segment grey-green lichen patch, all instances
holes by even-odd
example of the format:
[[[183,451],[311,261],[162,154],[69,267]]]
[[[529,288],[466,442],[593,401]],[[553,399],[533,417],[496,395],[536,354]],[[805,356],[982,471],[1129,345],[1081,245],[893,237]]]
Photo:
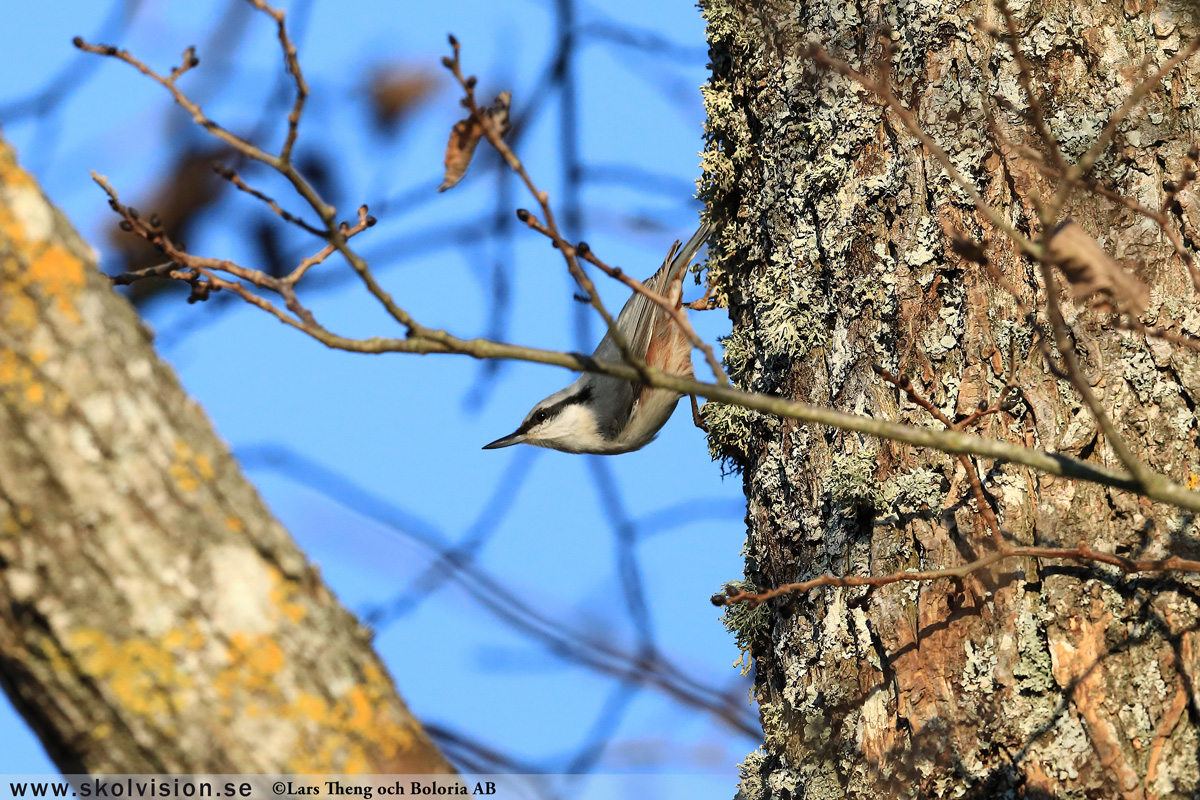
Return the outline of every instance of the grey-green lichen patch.
[[[935,360],[940,360],[949,353],[957,349],[966,329],[966,313],[965,304],[967,299],[964,282],[960,280],[942,281],[940,295],[942,305],[935,323],[928,326],[922,337],[924,351],[927,356]]]
[[[850,453],[835,453],[832,458],[825,485],[832,501],[839,506],[852,509],[862,507],[877,511],[885,510],[888,504],[881,485],[875,477],[875,473],[879,466],[877,450],[860,447],[857,451]]]
[[[770,359],[798,360],[814,348],[825,345],[829,335],[825,320],[827,313],[827,299],[820,287],[816,270],[809,268],[785,268],[781,265],[773,265],[759,272],[751,283],[749,296],[761,309],[757,332],[762,341],[764,362],[769,363]]]
[[[1033,345],[1034,341],[1033,329],[1023,322],[1011,317],[995,319],[996,306],[989,308],[990,323],[993,341],[996,347],[1005,357],[1006,362],[1010,351],[1015,357],[1018,364],[1025,359]]]
[[[893,41],[894,54],[892,70],[898,83],[905,84],[921,74],[927,63],[929,55],[926,48],[908,46],[913,41],[928,41],[934,34],[942,21],[943,8],[941,4],[927,0],[902,0],[886,5],[887,23],[894,32]]]
[[[765,751],[760,747],[749,753],[743,762],[738,765],[739,774],[740,778],[736,800],[768,800],[770,789],[767,779],[771,772],[770,759]]]
[[[1026,694],[1041,694],[1050,692],[1056,687],[1051,656],[1048,645],[1042,633],[1040,620],[1034,613],[1035,600],[1026,599],[1016,617],[1017,645],[1019,657],[1011,670],[1017,681],[1019,690]]]
[[[1047,771],[1051,777],[1068,784],[1079,779],[1079,769],[1095,760],[1095,752],[1079,717],[1074,713],[1058,708],[1052,723],[1030,748],[1030,755]]]
[[[760,749],[751,752],[738,767],[740,776],[738,791],[735,800],[769,800],[773,798],[796,797],[832,797],[836,795],[817,794],[813,791],[815,787],[800,774],[789,768],[783,758]]]
[[[1145,345],[1137,341],[1131,336],[1122,338],[1121,343],[1123,376],[1128,384],[1132,387],[1139,401],[1144,405],[1153,405],[1166,395],[1173,392],[1172,385],[1160,379],[1151,354]]]
[[[1165,744],[1160,768],[1154,781],[1150,788],[1156,789],[1160,797],[1180,796],[1185,797],[1194,797],[1200,781],[1195,754],[1197,750],[1198,733],[1196,726],[1190,724],[1188,715],[1184,714],[1170,737]]]
[[[941,509],[945,498],[947,481],[942,473],[927,467],[918,467],[911,470],[896,474],[885,483],[882,490],[884,499],[888,505],[902,514],[913,514],[925,511],[937,511]]]
[[[764,734],[764,745],[770,752],[781,753],[785,752],[789,722],[793,722],[785,717],[782,703],[760,700],[760,719]]]
[[[965,657],[961,675],[962,684],[969,692],[990,694],[995,688],[994,676],[998,660],[992,638],[988,637],[984,642],[973,642],[969,639],[964,641],[963,645]]]
[[[771,624],[771,613],[766,603],[752,608],[748,602],[725,606],[721,619],[722,624],[735,638],[735,642],[741,653],[738,660],[732,666],[739,667],[742,675],[748,675],[753,664],[751,652],[769,640]],[[750,581],[734,580],[725,585],[747,593],[755,593],[760,590]]]
[[[741,384],[749,382],[752,376],[752,370],[757,360],[756,347],[753,337],[749,330],[744,327],[736,327],[729,335],[720,339],[723,349],[723,359],[728,375],[733,382]]]
[[[701,414],[708,428],[708,441],[710,454],[714,460],[721,460],[739,469],[749,461],[752,444],[752,425],[757,423],[762,424],[778,424],[778,421],[759,412],[736,406],[711,401],[704,404],[701,409]]]

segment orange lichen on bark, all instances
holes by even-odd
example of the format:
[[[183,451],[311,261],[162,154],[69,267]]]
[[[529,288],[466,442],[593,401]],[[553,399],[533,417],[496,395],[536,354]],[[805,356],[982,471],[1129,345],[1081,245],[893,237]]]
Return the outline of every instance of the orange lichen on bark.
[[[106,686],[122,708],[140,716],[152,716],[173,714],[188,704],[186,696],[194,686],[191,676],[178,668],[175,654],[166,646],[162,637],[149,637],[116,641],[105,631],[85,628],[75,632],[68,638],[74,655],[82,670]]]
[[[54,239],[54,212],[31,177],[17,164],[11,148],[0,142],[0,241],[12,255],[0,264],[0,322],[16,330],[32,330],[36,325],[41,304],[53,309],[73,324],[80,321],[76,300],[86,285],[86,271],[84,261]]]
[[[86,279],[82,262],[62,246],[50,242],[35,256],[28,268],[29,285],[33,287],[70,321],[78,323],[80,319],[75,303],[77,296],[85,287]]]
[[[202,482],[210,482],[215,479],[216,474],[210,457],[203,453],[196,453],[188,443],[182,440],[175,441],[173,461],[168,469],[168,473],[174,481],[179,489],[185,492],[194,492],[199,488]]]
[[[226,654],[229,662],[227,667],[219,673],[214,683],[214,688],[218,695],[226,699],[234,698],[240,693],[253,693],[263,697],[278,698],[280,691],[276,679],[286,660],[283,651],[269,634],[248,634],[239,632],[230,636]],[[232,706],[226,711],[233,712]]]
[[[0,400],[19,409],[40,406],[46,398],[47,388],[39,378],[35,365],[13,349],[0,349]]]
[[[17,163],[15,152],[7,143],[0,141],[0,185],[16,188],[37,188],[36,182]]]
[[[352,686],[333,701],[307,693],[301,695],[287,708],[297,722],[312,724],[309,747],[299,749],[291,765],[291,770],[300,773],[320,773],[337,772],[355,774],[387,767],[390,771],[401,772],[407,756],[417,742],[413,720],[402,715],[391,701],[393,688],[383,671],[368,663],[364,670],[363,681]]]
[[[294,582],[286,581],[280,574],[271,589],[270,600],[277,606],[284,617],[294,624],[300,622],[307,614],[305,606],[297,600],[299,593]]]

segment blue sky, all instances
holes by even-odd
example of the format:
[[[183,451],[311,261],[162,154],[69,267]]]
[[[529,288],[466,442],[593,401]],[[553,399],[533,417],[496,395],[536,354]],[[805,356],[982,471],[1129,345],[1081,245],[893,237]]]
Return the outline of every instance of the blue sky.
[[[692,679],[738,694],[737,712],[754,720],[745,682],[731,666],[738,654],[707,598],[719,585],[740,575],[744,508],[739,477],[722,478],[683,402],[656,442],[640,452],[602,459],[519,448],[483,452],[480,446],[512,430],[533,403],[572,380],[560,369],[510,363],[489,379],[480,364],[465,358],[354,355],[329,351],[254,309],[228,304],[187,305],[177,296],[154,300],[145,311],[167,358],[246,466],[247,472],[347,606],[363,615],[389,607],[437,556],[418,540],[477,538],[477,566],[541,614],[579,635],[632,652],[651,634],[658,651]],[[313,88],[297,152],[320,152],[332,161],[342,215],[366,201],[381,221],[356,242],[388,290],[422,322],[465,336],[486,335],[495,327],[492,301],[498,280],[511,298],[504,339],[542,347],[590,350],[601,332],[597,319],[583,326],[561,258],[531,231],[492,237],[500,190],[502,207],[533,206],[514,183],[506,191],[484,158],[452,192],[435,195],[447,133],[461,113],[453,86],[438,64],[453,30],[484,97],[511,88],[516,116],[534,111],[518,152],[563,214],[573,200],[564,191],[560,96],[535,92],[555,44],[555,2],[457,0],[429,3],[312,1],[296,9],[301,58]],[[128,201],[148,198],[177,145],[205,141],[162,91],[121,63],[76,54],[69,40],[109,28],[113,42],[165,70],[188,44],[197,44],[201,66],[180,85],[203,99],[211,116],[240,131],[266,120],[277,144],[284,116],[272,104],[282,65],[270,25],[254,17],[241,40],[220,32],[244,4],[225,0],[115,2],[60,0],[0,29],[0,125],[54,200],[110,261],[111,215],[87,170],[105,173]],[[594,756],[598,773],[646,769],[676,775],[655,793],[693,795],[701,772],[703,791],[732,792],[737,764],[756,741],[650,687],[627,695],[609,678],[555,656],[542,643],[490,613],[485,602],[452,579],[399,615],[383,615],[377,643],[406,699],[421,718],[456,730],[552,773]],[[641,278],[652,273],[674,238],[686,238],[697,225],[699,204],[692,196],[704,115],[698,88],[707,77],[703,21],[688,4],[622,2],[576,5],[579,158],[584,168],[578,231],[601,257]],[[302,295],[328,328],[349,335],[396,335],[398,330],[333,260],[311,273],[325,285]],[[439,88],[393,138],[371,127],[364,100],[371,71],[384,62],[436,76]],[[254,264],[252,230],[264,214],[251,200],[227,195],[203,217],[189,249]],[[0,773],[53,771],[25,724],[6,707],[0,710]],[[73,90],[44,114],[16,104],[67,70]],[[729,329],[723,311],[692,315],[709,340]],[[632,575],[647,599],[642,622],[625,605]],[[298,209],[282,184],[258,172],[255,184]],[[606,303],[619,309],[627,290],[599,275]],[[301,254],[315,246],[289,231],[287,251]],[[598,737],[608,746],[586,757],[579,747]]]

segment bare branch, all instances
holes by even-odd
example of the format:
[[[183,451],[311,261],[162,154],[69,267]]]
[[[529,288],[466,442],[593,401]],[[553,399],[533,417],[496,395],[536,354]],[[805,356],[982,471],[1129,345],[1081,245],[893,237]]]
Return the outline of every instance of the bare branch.
[[[281,9],[275,9],[262,0],[248,0],[255,8],[271,16],[277,24],[277,33],[284,56],[287,70],[292,76],[296,85],[296,95],[293,106],[288,116],[288,132],[280,154],[280,160],[285,164],[290,163],[292,152],[298,136],[298,127],[310,89],[302,72],[296,47],[288,34],[285,22],[285,12]]]
[[[464,93],[463,103],[473,118],[482,128],[484,137],[522,181],[526,188],[538,203],[545,220],[544,228],[565,259],[569,272],[586,294],[590,303],[604,321],[624,361],[634,366],[638,372],[642,383],[647,383],[648,368],[642,359],[633,353],[626,337],[615,325],[615,319],[605,306],[591,280],[579,265],[575,247],[566,242],[559,230],[547,192],[538,188],[520,160],[503,139],[503,131],[498,128],[491,114],[477,104],[474,92],[476,78],[464,76],[461,67],[459,42],[451,35],[450,40],[454,56],[444,58],[443,63],[459,83]],[[528,212],[522,214],[523,208],[517,214],[525,222]]]
[[[959,579],[1002,561],[1018,558],[1036,558],[1106,564],[1116,567],[1126,573],[1175,572],[1200,573],[1200,561],[1188,560],[1173,556],[1165,559],[1130,559],[1112,554],[1093,551],[1086,543],[1073,547],[1007,546],[960,566],[921,571],[907,571],[878,576],[839,576],[828,574],[806,581],[787,584],[761,593],[750,593],[734,590],[711,597],[713,605],[724,606],[746,601],[752,607],[778,596],[803,593],[822,586],[847,587],[869,586],[878,587],[905,581],[925,582],[946,579]]]
[[[233,184],[237,188],[263,202],[274,212],[287,222],[296,225],[309,233],[322,238],[326,237],[326,231],[320,229],[313,226],[282,208],[273,198],[249,186],[236,171],[219,164],[214,164],[213,168],[216,173]]]

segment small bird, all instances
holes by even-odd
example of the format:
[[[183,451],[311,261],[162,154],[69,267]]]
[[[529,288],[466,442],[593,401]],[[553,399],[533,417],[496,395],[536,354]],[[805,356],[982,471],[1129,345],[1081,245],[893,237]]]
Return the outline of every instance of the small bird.
[[[672,414],[681,395],[671,390],[655,388],[597,373],[584,373],[571,385],[536,404],[515,432],[486,445],[482,449],[493,449],[524,443],[571,453],[616,454],[637,450],[650,443]],[[623,334],[633,355],[644,359],[647,365],[674,375],[692,376],[691,343],[681,329],[662,308],[642,294],[634,292],[615,320],[615,328]],[[644,285],[651,291],[664,296],[678,308],[682,306],[682,282],[690,262],[712,232],[709,223],[704,223],[681,249],[676,240],[662,266]],[[623,359],[610,331],[595,349],[594,359],[617,362]]]

